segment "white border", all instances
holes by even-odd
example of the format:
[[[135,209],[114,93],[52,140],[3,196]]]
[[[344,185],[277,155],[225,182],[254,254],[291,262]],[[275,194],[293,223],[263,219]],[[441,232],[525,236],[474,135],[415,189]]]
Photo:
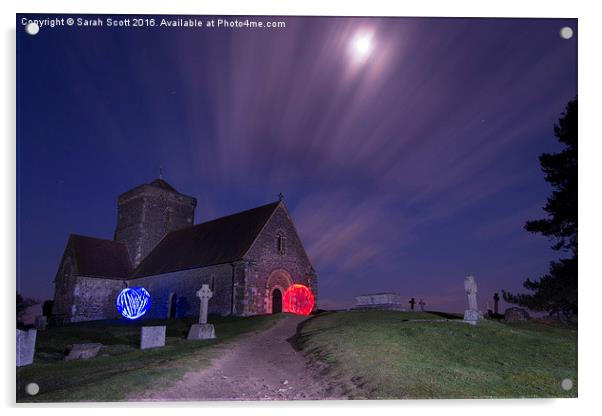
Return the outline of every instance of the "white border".
[[[14,344],[15,204],[15,13],[68,13],[209,14],[326,15],[504,17],[579,17],[579,30],[580,184],[579,204],[580,236],[580,281],[579,380],[579,400],[516,400],[375,402],[331,403],[327,402],[279,403],[216,403],[200,405],[211,409],[197,409],[194,404],[158,404],[134,405],[144,408],[136,411],[164,416],[167,407],[178,407],[177,413],[220,412],[304,415],[308,413],[341,411],[356,414],[365,413],[370,407],[382,413],[469,414],[507,415],[524,409],[530,413],[561,414],[589,413],[598,401],[597,387],[600,379],[599,324],[602,273],[598,261],[602,231],[600,225],[600,162],[602,134],[599,100],[601,96],[601,13],[594,0],[539,1],[518,0],[492,1],[460,0],[430,0],[412,1],[370,0],[362,2],[328,2],[324,0],[285,1],[263,0],[194,1],[190,0],[5,0],[0,3],[3,29],[1,79],[4,96],[1,102],[0,123],[3,129],[2,157],[3,235],[0,252],[4,284],[5,340],[2,344],[2,403],[10,407],[14,400]],[[129,404],[117,404],[106,410],[104,405],[80,405],[86,409],[52,405],[50,410],[27,406],[29,411],[68,414],[106,414]]]

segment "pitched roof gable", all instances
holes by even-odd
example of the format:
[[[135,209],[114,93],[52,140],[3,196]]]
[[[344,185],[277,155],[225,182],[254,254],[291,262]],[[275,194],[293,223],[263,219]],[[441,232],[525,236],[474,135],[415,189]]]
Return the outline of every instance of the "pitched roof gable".
[[[269,204],[188,227],[168,233],[139,265],[133,273],[132,278],[153,275],[225,263],[239,260],[244,256],[281,202],[274,202]]]
[[[160,179],[156,179],[148,184],[148,185],[156,187],[161,189],[166,190],[177,193],[179,193],[176,189],[164,180],[161,177]]]
[[[127,247],[124,243],[112,240],[106,240],[86,236],[71,234],[69,238],[69,245],[71,249],[76,267],[77,274],[83,276],[108,278],[109,279],[127,279],[130,275],[133,269]]]

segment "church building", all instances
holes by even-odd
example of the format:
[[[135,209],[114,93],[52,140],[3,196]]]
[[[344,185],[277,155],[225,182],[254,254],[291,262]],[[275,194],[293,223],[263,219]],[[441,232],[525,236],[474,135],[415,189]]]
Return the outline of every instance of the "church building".
[[[160,177],[148,184],[141,185],[119,196],[117,224],[113,241],[72,234],[68,239],[55,279],[54,318],[62,322],[72,322],[119,318],[116,306],[116,297],[125,287],[143,287],[151,294],[151,306],[144,318],[174,318],[198,314],[200,300],[194,295],[202,284],[208,284],[214,294],[209,303],[209,314],[244,316],[282,312],[283,293],[290,285],[298,283],[308,286],[317,300],[317,276],[300,239],[283,199],[241,212],[194,225],[194,215],[197,202],[195,198],[180,193]]]

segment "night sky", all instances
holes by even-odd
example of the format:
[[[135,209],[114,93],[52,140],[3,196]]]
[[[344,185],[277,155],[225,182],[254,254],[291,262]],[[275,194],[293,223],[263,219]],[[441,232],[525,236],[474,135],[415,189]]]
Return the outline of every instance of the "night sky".
[[[571,19],[311,18],[255,18],[264,21],[286,21],[286,29],[178,28],[42,28],[37,36],[27,35],[17,17],[18,291],[41,300],[53,298],[53,279],[70,232],[109,239],[113,238],[118,194],[157,178],[162,164],[165,179],[179,191],[198,198],[196,223],[275,201],[281,191],[319,277],[320,308],[349,307],[359,293],[398,292],[406,303],[411,297],[424,298],[429,309],[461,312],[467,307],[462,278],[473,273],[479,286],[478,299],[482,310],[495,291],[519,291],[524,278],[542,276],[555,255],[547,238],[524,231],[524,221],[541,217],[551,189],[543,178],[537,157],[542,152],[559,150],[552,128],[569,100],[577,96],[577,20]],[[567,41],[558,34],[563,25],[572,27],[576,35]]]

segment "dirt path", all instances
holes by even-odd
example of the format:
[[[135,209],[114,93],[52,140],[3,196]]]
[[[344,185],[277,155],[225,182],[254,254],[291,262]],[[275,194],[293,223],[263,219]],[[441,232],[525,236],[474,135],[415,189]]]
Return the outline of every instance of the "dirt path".
[[[338,386],[331,384],[321,378],[318,370],[310,365],[301,352],[296,351],[287,340],[295,334],[297,325],[306,318],[289,314],[272,327],[262,332],[242,338],[234,343],[227,352],[213,362],[211,367],[187,374],[178,383],[168,390],[150,392],[133,400],[157,401],[162,400],[304,400],[327,399],[345,399]]]

